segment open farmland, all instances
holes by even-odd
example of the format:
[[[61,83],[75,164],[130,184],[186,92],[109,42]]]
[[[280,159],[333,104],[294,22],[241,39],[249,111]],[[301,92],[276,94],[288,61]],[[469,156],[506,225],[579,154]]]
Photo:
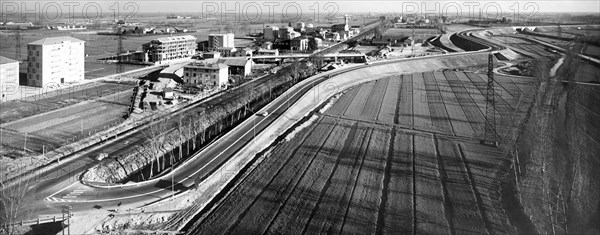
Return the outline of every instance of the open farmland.
[[[498,234],[515,232],[502,208],[498,191],[502,166],[509,161],[500,149],[479,144],[479,137],[482,133],[485,108],[483,87],[485,75],[448,71],[431,72],[393,76],[362,84],[345,91],[325,113],[314,114],[318,118],[312,125],[299,131],[289,140],[276,144],[256,167],[245,173],[233,188],[187,232],[193,234],[236,233],[266,234],[314,233],[402,233],[450,234],[487,233]],[[510,123],[517,122],[526,108],[525,101],[518,105],[519,100],[529,100],[534,85],[526,78],[502,76],[496,76],[497,107],[500,135],[514,128]]]
[[[18,120],[5,123],[1,126],[2,145],[3,149],[2,155],[11,156],[10,152],[14,150],[19,151],[26,147],[26,151],[39,153],[46,152],[88,136],[97,132],[119,124],[124,121],[124,117],[130,104],[132,84],[108,84],[66,93],[55,96],[33,101],[19,100],[2,103],[2,106],[11,106],[11,112],[2,113],[4,118]],[[48,109],[53,109],[53,111],[44,112]]]

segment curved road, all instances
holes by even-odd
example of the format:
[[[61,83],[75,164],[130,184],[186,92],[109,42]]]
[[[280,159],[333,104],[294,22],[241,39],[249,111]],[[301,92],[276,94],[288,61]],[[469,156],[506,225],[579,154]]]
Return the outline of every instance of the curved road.
[[[88,157],[76,164],[65,164],[62,169],[40,175],[44,180],[33,187],[32,191],[40,201],[28,205],[29,218],[42,218],[49,215],[60,215],[60,204],[67,204],[72,206],[74,212],[86,212],[101,209],[115,208],[120,203],[124,205],[121,209],[137,207],[142,206],[186,189],[186,186],[192,185],[196,177],[203,179],[210,175],[229,159],[234,156],[237,151],[252,141],[255,131],[260,132],[278,117],[293,103],[312,87],[326,80],[331,76],[366,67],[383,65],[408,60],[416,60],[433,57],[444,57],[469,54],[488,53],[484,52],[468,52],[404,59],[374,62],[370,65],[359,65],[340,69],[324,73],[310,78],[308,82],[299,84],[291,88],[287,97],[280,97],[261,110],[269,113],[268,117],[252,116],[197,154],[175,170],[174,174],[167,174],[160,180],[150,184],[146,183],[133,186],[126,186],[107,189],[91,187],[81,184],[78,180],[79,174],[97,162]],[[141,141],[134,136],[140,131],[124,136],[117,141],[88,150],[90,152],[111,149],[117,150],[125,148],[132,143],[126,141]],[[171,176],[175,185],[175,191],[172,191]]]

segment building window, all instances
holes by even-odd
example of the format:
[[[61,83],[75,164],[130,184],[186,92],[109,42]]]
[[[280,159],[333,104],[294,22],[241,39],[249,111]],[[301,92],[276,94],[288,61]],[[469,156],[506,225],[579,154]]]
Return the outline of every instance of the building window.
[[[39,68],[39,63],[36,63],[36,68]]]
[[[189,77],[189,73],[186,73],[185,76],[188,77]]]
[[[196,73],[193,73],[193,77],[196,77]]]

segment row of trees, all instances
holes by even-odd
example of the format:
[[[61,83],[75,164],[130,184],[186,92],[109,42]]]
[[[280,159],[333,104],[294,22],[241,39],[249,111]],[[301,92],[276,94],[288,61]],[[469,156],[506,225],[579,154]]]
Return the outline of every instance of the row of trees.
[[[146,167],[150,168],[142,172],[142,180],[146,180],[165,170],[170,166],[182,160],[191,155],[217,136],[242,121],[258,109],[271,101],[295,84],[316,72],[315,66],[307,66],[299,61],[294,61],[283,70],[262,82],[256,82],[244,85],[235,91],[226,99],[209,108],[199,111],[185,113],[169,118],[165,118],[160,114],[156,116],[144,133],[147,139],[143,144],[139,145],[128,155],[114,159],[108,160],[95,168],[96,175],[86,174],[83,179],[93,181],[119,182]]]

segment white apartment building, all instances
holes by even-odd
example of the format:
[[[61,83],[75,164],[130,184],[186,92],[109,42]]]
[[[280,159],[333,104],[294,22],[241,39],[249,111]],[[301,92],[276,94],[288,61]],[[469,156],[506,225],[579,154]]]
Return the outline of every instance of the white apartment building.
[[[208,39],[208,47],[211,48],[219,48],[217,47],[224,48],[231,48],[235,47],[234,44],[234,34],[232,33],[228,33],[226,34],[209,34]]]
[[[71,37],[66,36],[64,37],[53,37],[42,39],[29,43],[27,48],[28,52],[27,67],[28,65],[27,78],[27,86],[44,87],[48,85],[55,85],[83,80],[84,78],[85,41]]]
[[[143,44],[143,51],[148,52],[148,62],[158,63],[169,62],[175,60],[189,58],[195,55],[197,47],[196,38],[190,35],[183,36],[178,36],[158,38],[147,43]]]
[[[0,56],[0,94],[5,94],[4,92],[11,90],[15,90],[19,85],[19,62],[5,57]]]
[[[228,66],[224,64],[198,61],[196,61],[191,63],[184,66],[184,70],[183,81],[189,84],[198,84],[210,86],[220,86],[228,84]]]

